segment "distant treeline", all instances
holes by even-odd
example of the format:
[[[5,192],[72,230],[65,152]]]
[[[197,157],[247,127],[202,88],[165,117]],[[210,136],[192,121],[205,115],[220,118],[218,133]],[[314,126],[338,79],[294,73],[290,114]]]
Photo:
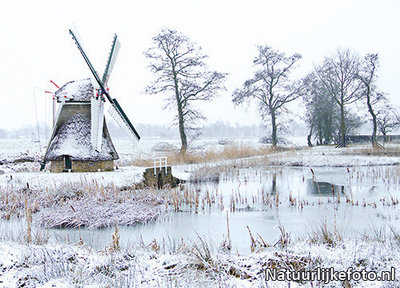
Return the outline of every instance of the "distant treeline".
[[[260,137],[265,136],[265,128],[263,128],[258,125],[238,125],[240,124],[233,125],[223,122],[214,122],[216,123],[205,124],[201,129],[200,137],[215,137],[219,138],[238,137]],[[153,125],[149,124],[138,124],[137,129],[139,133],[142,137],[156,137],[175,138],[179,138],[179,131],[176,126]],[[110,133],[113,137],[126,137],[119,127],[113,122],[108,122],[108,126]]]
[[[224,122],[216,122],[205,125],[201,128],[201,137],[233,138],[240,137],[265,137],[266,129],[258,125],[240,125],[238,124],[234,125]],[[39,130],[37,127],[31,126],[22,127],[18,129],[10,130],[0,129],[0,139],[14,139],[23,138],[35,140],[39,140],[44,143],[51,135],[52,131],[50,127],[44,125],[40,125]],[[137,124],[136,127],[142,137],[152,137],[175,138],[179,138],[179,132],[176,126],[157,125],[145,124]],[[123,131],[119,128],[117,124],[112,121],[107,121],[107,126],[113,138],[122,138],[126,137]]]
[[[50,136],[51,130],[49,127],[43,125],[39,127],[39,129],[33,126],[26,126],[16,129],[8,130],[4,129],[0,129],[0,139],[15,139],[24,138],[28,139],[37,140],[40,138],[40,140],[42,140]]]

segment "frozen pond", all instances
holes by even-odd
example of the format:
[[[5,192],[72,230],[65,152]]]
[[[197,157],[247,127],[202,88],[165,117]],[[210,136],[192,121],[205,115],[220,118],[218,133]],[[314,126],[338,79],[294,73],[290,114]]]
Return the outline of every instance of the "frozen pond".
[[[180,193],[186,197],[180,204],[177,212],[172,212],[156,222],[128,227],[120,227],[121,245],[143,239],[144,243],[150,243],[154,238],[159,243],[176,244],[183,240],[196,240],[198,234],[217,246],[227,237],[227,213],[229,218],[230,235],[234,250],[244,254],[250,252],[250,238],[247,225],[255,237],[259,234],[265,241],[273,244],[279,239],[280,233],[278,226],[282,225],[292,238],[305,237],[321,227],[323,223],[335,228],[342,236],[359,236],[365,233],[371,235],[383,229],[389,231],[390,227],[400,228],[400,216],[397,205],[399,194],[398,167],[333,168],[285,168],[243,169],[221,174],[219,182],[188,183]],[[105,229],[92,230],[80,229],[48,229],[52,241],[64,241],[77,242],[81,236],[85,243],[99,249],[111,242],[114,227]]]

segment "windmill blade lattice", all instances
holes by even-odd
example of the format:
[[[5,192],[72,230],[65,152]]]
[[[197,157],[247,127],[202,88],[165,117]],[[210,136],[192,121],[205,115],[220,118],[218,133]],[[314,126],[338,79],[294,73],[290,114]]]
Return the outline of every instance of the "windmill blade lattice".
[[[105,91],[105,90],[104,86],[99,77],[96,71],[88,58],[81,45],[80,42],[75,34],[76,32],[71,31],[73,30],[69,30],[69,34],[70,33],[78,48],[78,49],[83,57],[90,70],[96,81],[100,87],[103,92],[105,92],[106,95],[110,102],[112,102],[112,100],[110,96]]]
[[[134,142],[141,139],[139,135],[131,123],[118,103],[116,99],[113,99],[114,102],[110,107],[108,111],[109,113],[129,138]]]
[[[97,151],[101,150],[103,132],[104,116],[104,103],[101,97],[92,97],[91,100],[91,142],[93,146]]]
[[[117,57],[120,49],[120,45],[121,45],[117,38],[117,36],[115,33],[113,40],[111,47],[111,48],[106,66],[102,79],[103,85],[106,85],[108,82],[110,76],[114,67],[116,60]]]

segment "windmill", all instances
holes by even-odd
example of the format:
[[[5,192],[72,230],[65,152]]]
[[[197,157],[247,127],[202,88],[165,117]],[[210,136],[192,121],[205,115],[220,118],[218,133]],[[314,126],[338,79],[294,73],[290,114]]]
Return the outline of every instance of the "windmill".
[[[75,33],[71,30],[68,30],[90,70],[94,78],[68,82],[55,92],[55,96],[60,105],[57,113],[57,117],[44,159],[44,163],[51,161],[51,172],[74,171],[88,171],[113,170],[113,161],[119,158],[111,140],[104,117],[104,105],[107,100],[110,104],[109,113],[133,142],[139,141],[140,137],[133,125],[115,98],[111,98],[107,85],[116,60],[120,45],[116,34],[113,39],[105,70],[101,79],[92,65]]]

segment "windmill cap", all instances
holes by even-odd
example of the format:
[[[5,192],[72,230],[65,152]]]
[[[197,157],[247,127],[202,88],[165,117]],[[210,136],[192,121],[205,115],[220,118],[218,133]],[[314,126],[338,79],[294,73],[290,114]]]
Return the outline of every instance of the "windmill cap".
[[[65,97],[65,101],[76,102],[90,102],[90,100],[93,95],[94,91],[97,87],[90,78],[86,78],[88,79],[75,80],[68,82],[55,92],[56,97],[58,102],[63,102]]]

